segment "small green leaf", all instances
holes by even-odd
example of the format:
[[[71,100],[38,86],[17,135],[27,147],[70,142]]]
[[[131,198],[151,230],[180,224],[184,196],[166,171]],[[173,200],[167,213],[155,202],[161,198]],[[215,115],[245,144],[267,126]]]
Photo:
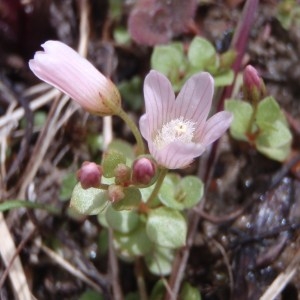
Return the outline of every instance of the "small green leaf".
[[[146,231],[149,238],[155,243],[163,247],[174,248],[178,248],[184,245],[186,241],[187,227],[186,221],[180,212],[166,207],[162,207],[155,209],[151,210],[148,217],[146,227]]]
[[[259,135],[256,140],[256,147],[258,151],[262,153],[268,157],[277,161],[284,161],[290,153],[291,149],[292,136],[288,127],[280,121],[275,121],[272,126],[262,125],[267,130],[262,131]]]
[[[114,245],[120,256],[126,259],[131,259],[139,256],[143,256],[149,253],[152,253],[154,245],[153,244],[146,235],[145,228],[142,223],[139,223],[139,226],[136,227],[135,230],[129,233],[125,233],[115,232],[114,235]]]
[[[282,121],[280,122],[286,123],[286,121],[285,117],[282,112],[279,105],[276,100],[272,97],[268,97],[259,102],[257,109],[256,117],[256,121],[258,125],[261,129],[264,129],[264,126],[268,124],[268,123],[272,124],[277,121]]]
[[[203,70],[206,66],[214,57],[216,53],[214,46],[207,40],[203,38],[199,37],[195,37],[191,43],[188,52],[188,59],[190,63],[193,67],[197,67],[198,71]]]
[[[133,209],[137,207],[141,201],[141,194],[138,188],[130,187],[128,188],[124,188],[124,193],[125,195],[123,199],[112,204],[113,208],[116,210],[129,210]]]
[[[251,105],[249,103],[238,100],[234,100],[233,99],[225,101],[225,109],[228,111],[232,112],[234,117],[232,124],[231,122],[230,132],[233,137],[238,140],[241,140],[248,141],[248,139],[246,135],[248,129],[250,125],[251,118],[253,113],[253,109]]]
[[[104,153],[103,158],[102,164],[103,170],[103,174],[104,176],[109,178],[114,177],[114,171],[118,164],[122,163],[124,164],[126,163],[126,159],[125,155],[121,152],[114,150],[108,150],[108,151]]]
[[[201,295],[198,289],[192,286],[188,283],[187,282],[185,283],[184,284],[180,294],[180,299],[183,300],[201,300]]]
[[[179,182],[177,177],[168,174],[164,180],[163,184],[159,192],[158,197],[161,203],[170,208],[177,210],[182,210],[186,208],[190,208],[194,206],[199,202],[203,195],[203,185],[202,181],[198,178],[194,176],[188,176],[184,178]]]
[[[75,209],[81,214],[88,215],[93,215],[97,214],[103,210],[107,204],[108,198],[107,193],[108,192],[103,190],[95,188],[84,189],[82,188],[80,183],[78,183],[74,188],[71,199],[70,206]]]
[[[186,176],[181,180],[180,184],[180,188],[183,192],[182,198],[181,202],[185,209],[186,208],[191,208],[195,206],[202,198],[204,191],[204,187],[203,183],[198,177],[194,176]]]
[[[186,63],[184,55],[183,47],[182,43],[175,42],[168,45],[158,46],[155,47],[151,57],[151,67],[167,76],[174,86],[180,79],[180,73],[184,71],[186,67]]]
[[[161,203],[165,205],[165,206],[173,209],[180,210],[184,209],[184,205],[180,202],[176,200],[175,196],[176,186],[172,180],[172,178],[167,175],[165,178],[158,194],[158,197]]]
[[[126,233],[130,232],[136,228],[139,222],[139,216],[136,212],[132,211],[117,211],[111,206],[109,206],[106,211],[106,219],[109,226],[115,230],[122,233]]]
[[[152,274],[164,276],[169,275],[172,269],[172,265],[174,257],[174,250],[168,248],[160,247],[156,247],[151,253],[145,256],[145,261],[147,265],[148,268]]]

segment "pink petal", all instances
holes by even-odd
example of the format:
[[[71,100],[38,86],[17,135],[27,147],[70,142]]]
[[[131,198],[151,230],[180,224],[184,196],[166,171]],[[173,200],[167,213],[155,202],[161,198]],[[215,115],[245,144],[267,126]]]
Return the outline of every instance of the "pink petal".
[[[144,83],[144,92],[145,104],[146,112],[149,123],[149,129],[151,133],[152,133],[162,126],[162,124],[166,122],[171,118],[170,111],[173,104],[174,106],[175,96],[171,84],[167,78],[159,72],[152,70],[146,77]]]
[[[177,119],[182,116],[186,119],[191,120],[198,124],[196,131],[203,127],[206,120],[211,107],[214,89],[214,81],[212,77],[209,73],[203,72],[194,75],[185,83],[180,92],[175,102],[175,115]]]
[[[146,114],[145,114],[140,117],[139,124],[140,131],[142,135],[147,141],[151,139],[151,136],[149,122],[148,118]]]
[[[58,41],[48,41],[41,46],[46,50],[44,52],[40,51],[36,52],[34,59],[29,61],[29,66],[36,76],[42,80],[57,88],[72,98],[88,111],[102,115],[109,114],[109,110],[101,103],[103,98],[111,99],[113,101],[118,98],[118,93],[116,87],[88,61],[71,48],[68,46]]]
[[[160,150],[156,148],[154,144],[150,143],[148,144],[150,153],[154,157],[158,164],[165,167],[169,169],[176,169],[183,168],[189,165],[193,160],[195,158],[201,155],[205,151],[205,147],[200,144],[190,143],[186,144],[181,142],[175,141],[164,148]]]
[[[214,115],[206,122],[200,141],[205,147],[209,145],[222,136],[227,129],[229,128],[233,118],[233,116],[230,112],[224,111],[222,111]],[[197,140],[197,137],[194,138]]]
[[[90,63],[70,47],[58,41],[48,41],[42,45],[46,52],[37,52],[34,57],[34,60],[30,60],[29,65],[35,75],[44,81],[54,86],[70,96],[75,100],[80,100],[85,99],[79,104],[83,105],[87,101],[91,101],[93,97],[99,96],[99,89],[104,86],[107,81],[105,77]]]

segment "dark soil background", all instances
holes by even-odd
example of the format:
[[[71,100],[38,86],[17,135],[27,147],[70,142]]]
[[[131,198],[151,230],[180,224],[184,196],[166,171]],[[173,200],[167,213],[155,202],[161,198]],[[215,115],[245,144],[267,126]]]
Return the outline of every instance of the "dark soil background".
[[[89,8],[89,30],[87,58],[117,84],[138,76],[143,79],[150,67],[150,58],[153,47],[131,41],[125,45],[117,44],[112,35],[117,26],[126,26],[135,1],[123,1],[117,18],[113,13],[109,1],[103,0],[78,1],[72,0],[0,0],[0,122],[13,111],[21,107],[26,111],[23,118],[0,124],[1,140],[1,202],[20,198],[56,206],[62,212],[57,215],[48,213],[41,210],[19,209],[4,213],[4,219],[17,248],[30,289],[36,299],[78,299],[88,290],[102,290],[104,299],[118,299],[112,292],[113,278],[111,278],[107,246],[103,243],[105,234],[95,217],[81,218],[70,214],[68,210],[68,199],[62,199],[61,187],[67,174],[74,174],[84,160],[101,161],[101,148],[92,148],[88,140],[102,131],[102,120],[75,109],[52,136],[47,132],[58,102],[54,100],[35,110],[29,106],[34,97],[28,96],[28,89],[40,81],[28,69],[28,61],[46,40],[57,39],[77,49],[80,38],[80,17],[85,5]],[[238,73],[249,63],[257,68],[265,82],[269,94],[274,96],[286,114],[294,138],[291,156],[283,163],[274,162],[263,156],[247,144],[234,141],[228,134],[218,144],[218,157],[213,166],[213,175],[200,214],[200,220],[184,274],[184,279],[201,291],[202,299],[259,299],[280,273],[289,270],[291,261],[297,272],[283,286],[283,290],[276,299],[295,300],[300,296],[300,275],[298,269],[300,242],[299,228],[300,222],[300,179],[299,146],[300,124],[300,28],[293,24],[286,30],[276,17],[279,1],[260,1]],[[197,34],[204,36],[214,44],[220,52],[229,47],[232,35],[227,34],[235,30],[241,19],[245,1],[212,1],[198,1],[192,24],[187,25],[184,31],[179,33],[174,26],[168,39],[188,42]],[[125,295],[137,291],[136,277],[133,265],[119,261],[120,274],[119,283]],[[26,299],[15,294],[8,276],[9,270],[0,258],[0,299]],[[47,248],[55,251],[95,283],[94,287],[59,264],[47,252]],[[120,120],[113,118],[114,136],[134,143],[133,138]],[[124,101],[123,107],[128,109],[136,122],[143,111],[143,104]],[[197,161],[181,174],[197,174],[202,161]],[[149,292],[158,278],[145,272],[145,279]],[[43,156],[38,165],[34,165],[35,157]],[[0,235],[0,245],[6,243],[6,237]],[[35,123],[39,115],[43,118],[39,124]],[[46,144],[46,152],[40,149]],[[60,113],[67,113],[65,107]],[[142,85],[139,90],[142,95]]]

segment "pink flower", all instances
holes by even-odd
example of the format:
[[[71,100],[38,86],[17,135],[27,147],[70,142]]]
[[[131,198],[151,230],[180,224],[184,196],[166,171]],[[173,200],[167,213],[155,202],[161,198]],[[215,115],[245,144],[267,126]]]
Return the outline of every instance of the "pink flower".
[[[145,79],[144,86],[144,92],[146,112],[141,118],[139,124],[142,135],[147,140],[150,153],[160,165],[169,169],[175,169],[185,167],[191,163],[193,159],[201,155],[209,145],[222,136],[229,127],[232,120],[232,113],[223,111],[216,114],[207,120],[208,115],[211,107],[214,88],[214,81],[210,74],[205,72],[194,75],[186,82],[176,99],[170,83],[166,77],[160,73],[152,70]]]
[[[104,104],[104,100],[111,101],[119,108],[121,100],[118,90],[115,85],[106,77],[97,70],[93,65],[71,48],[62,42],[56,41],[48,41],[41,45],[45,50],[36,52],[33,59],[29,61],[29,67],[37,77],[58,89],[69,96],[90,113],[103,116],[115,114],[114,112]]]

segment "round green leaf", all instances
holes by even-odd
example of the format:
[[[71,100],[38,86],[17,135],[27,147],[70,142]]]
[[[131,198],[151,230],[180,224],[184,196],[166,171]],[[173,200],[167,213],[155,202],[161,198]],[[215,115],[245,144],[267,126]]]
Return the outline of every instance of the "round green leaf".
[[[161,207],[156,209],[151,210],[148,216],[146,227],[147,234],[151,241],[152,241],[158,245],[164,247],[173,248],[177,248],[185,245],[187,230],[187,225],[185,219],[180,212],[166,207]]]
[[[174,257],[174,252],[172,249],[160,247],[156,247],[154,251],[153,251],[149,254],[145,256],[145,261],[147,265],[148,268],[152,274],[164,276],[169,275],[172,269],[172,265]]]
[[[131,259],[138,256],[143,256],[153,251],[153,243],[149,239],[146,234],[144,226],[140,223],[138,227],[133,231],[129,233],[125,233],[115,232],[114,235],[114,245],[121,257],[127,259]]]
[[[268,124],[272,124],[277,121],[282,121],[280,122],[286,123],[286,120],[281,110],[279,105],[276,100],[272,97],[267,97],[260,102],[259,103],[257,109],[256,117],[256,121],[259,127],[263,129],[264,129],[264,126]]]
[[[233,118],[234,116],[232,123],[231,122],[230,132],[233,137],[238,140],[248,141],[248,139],[246,135],[248,129],[249,129],[251,118],[252,118],[253,110],[252,106],[248,103],[240,100],[231,100],[233,99],[225,101],[225,109],[233,113]]]
[[[181,203],[184,207],[185,208],[191,208],[195,206],[202,198],[204,191],[204,187],[203,183],[198,177],[194,176],[186,176],[181,180],[180,185],[181,188],[184,194],[182,195],[183,197]]]
[[[88,215],[94,215],[100,213],[106,207],[108,200],[107,192],[103,190],[95,188],[83,189],[80,183],[78,183],[74,188],[71,199],[70,206],[72,207],[81,214]]]
[[[292,136],[290,131],[288,127],[280,121],[277,121],[272,124],[272,127],[270,123],[269,126],[266,125],[263,127],[268,129],[262,131],[256,140],[256,147],[258,151],[262,153],[266,156],[277,161],[284,161],[288,156],[291,150]]]
[[[195,37],[191,43],[188,52],[188,59],[192,66],[197,67],[199,71],[204,69],[207,63],[212,61],[210,60],[215,56],[216,52],[215,49],[211,43],[207,40],[203,38],[199,37]]]
[[[117,211],[111,206],[109,206],[106,211],[106,220],[109,226],[115,230],[122,233],[126,233],[130,232],[136,228],[139,222],[139,216],[136,212],[123,210],[124,211]]]
[[[151,67],[156,70],[159,71],[168,77],[172,84],[172,85],[176,84],[179,80],[179,74],[184,70],[186,66],[184,52],[182,43],[175,42],[168,45],[158,46],[155,47],[151,57]]]
[[[158,197],[161,203],[165,205],[165,206],[173,209],[180,210],[184,209],[184,205],[178,201],[176,200],[175,195],[176,186],[173,181],[172,178],[167,175],[165,178],[158,195]]]

